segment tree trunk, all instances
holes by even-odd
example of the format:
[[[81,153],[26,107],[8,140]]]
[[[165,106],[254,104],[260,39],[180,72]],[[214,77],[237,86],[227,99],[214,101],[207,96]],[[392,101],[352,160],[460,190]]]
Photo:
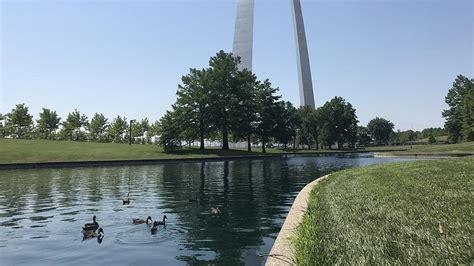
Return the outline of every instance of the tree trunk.
[[[200,122],[200,150],[204,150],[205,149],[204,144],[204,131],[203,120],[201,117]]]
[[[266,153],[266,149],[265,148],[266,144],[264,138],[262,138],[262,153]]]
[[[223,125],[222,132],[222,149],[225,150],[229,150],[228,135],[227,126],[225,125]]]
[[[287,147],[287,143],[284,144],[284,148],[286,151]]]
[[[248,134],[247,139],[247,149],[250,153],[252,151],[251,148],[251,134]]]
[[[319,143],[317,139],[317,137],[315,141],[316,141],[316,150],[319,150]]]

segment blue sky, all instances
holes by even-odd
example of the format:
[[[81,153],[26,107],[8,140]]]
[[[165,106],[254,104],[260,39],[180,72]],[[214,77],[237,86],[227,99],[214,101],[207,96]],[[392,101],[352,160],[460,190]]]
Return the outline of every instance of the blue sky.
[[[206,66],[209,58],[219,50],[231,51],[236,7],[236,0],[142,1],[10,1],[0,0],[1,55],[0,60],[0,113],[6,113],[17,103],[26,103],[36,118],[42,107],[54,109],[63,117],[76,108],[91,117],[94,112],[101,112],[111,119],[119,114],[134,119],[146,117],[153,121],[161,117],[174,101],[176,89],[181,77],[192,67],[199,68]],[[355,106],[361,125],[378,115],[395,123],[397,129],[418,129],[444,125],[440,113],[445,107],[444,98],[456,75],[461,74],[474,78],[474,4],[471,0],[397,1],[302,1],[308,45],[317,107],[335,96],[342,96]],[[290,0],[255,0],[255,17],[253,70],[260,79],[269,78],[279,89],[284,98],[299,106],[295,43]]]

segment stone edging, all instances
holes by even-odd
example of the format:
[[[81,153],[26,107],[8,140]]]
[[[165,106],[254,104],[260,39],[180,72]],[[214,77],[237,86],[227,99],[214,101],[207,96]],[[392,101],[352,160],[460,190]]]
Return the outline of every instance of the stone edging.
[[[295,251],[290,239],[294,234],[297,227],[301,222],[306,211],[310,193],[314,187],[321,180],[326,179],[330,175],[325,175],[313,181],[305,186],[298,194],[294,201],[276,240],[269,254],[265,266],[284,265],[295,265],[294,253]]]

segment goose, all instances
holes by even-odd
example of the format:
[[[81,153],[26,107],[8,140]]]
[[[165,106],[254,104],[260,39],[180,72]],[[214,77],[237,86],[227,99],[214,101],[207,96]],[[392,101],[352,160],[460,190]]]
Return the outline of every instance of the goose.
[[[162,221],[157,221],[153,222],[156,223],[158,225],[166,225],[167,216],[165,215],[164,214]]]
[[[153,233],[157,233],[156,232],[158,228],[157,228],[159,224],[159,223],[158,221],[154,221],[152,224],[151,229],[150,227],[150,231]]]
[[[221,214],[221,211],[219,207],[212,207],[211,209],[211,213],[214,214]]]
[[[123,205],[130,204],[130,202],[129,193],[128,193],[126,198],[124,198],[122,199],[123,203]]]
[[[82,232],[84,236],[85,239],[96,237],[100,237],[103,236],[104,232],[104,230],[100,227],[99,227],[95,230],[83,230]]]
[[[153,222],[152,218],[149,215],[146,219],[146,220],[141,219],[139,218],[135,218],[131,221],[133,221],[133,224],[141,224],[145,223],[148,224]]]
[[[93,218],[93,222],[91,223],[87,223],[83,226],[83,230],[86,231],[94,231],[98,229],[99,227],[99,225],[96,220],[96,216],[94,214]]]

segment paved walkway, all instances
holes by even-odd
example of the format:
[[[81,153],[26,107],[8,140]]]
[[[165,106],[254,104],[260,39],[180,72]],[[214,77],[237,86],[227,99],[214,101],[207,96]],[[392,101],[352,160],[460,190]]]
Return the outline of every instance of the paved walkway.
[[[290,239],[289,238],[294,235],[296,228],[300,223],[307,208],[310,193],[313,188],[319,181],[328,177],[330,175],[326,175],[315,180],[304,187],[299,193],[295,199],[293,204],[275,242],[271,250],[266,263],[267,266],[282,265],[295,265],[296,263],[294,257],[294,249]]]

